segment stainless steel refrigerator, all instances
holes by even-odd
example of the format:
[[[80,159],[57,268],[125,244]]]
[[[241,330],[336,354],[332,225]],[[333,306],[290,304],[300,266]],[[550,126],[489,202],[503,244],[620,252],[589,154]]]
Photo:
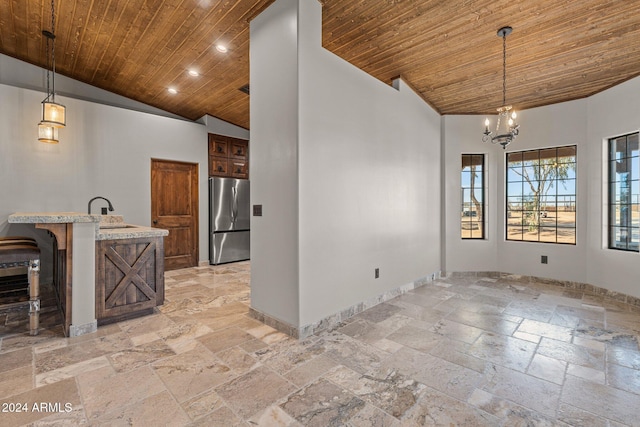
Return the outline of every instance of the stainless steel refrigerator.
[[[250,259],[250,186],[248,180],[240,179],[211,177],[209,181],[209,197],[210,207],[209,211],[210,233],[210,264],[214,265],[219,264]]]

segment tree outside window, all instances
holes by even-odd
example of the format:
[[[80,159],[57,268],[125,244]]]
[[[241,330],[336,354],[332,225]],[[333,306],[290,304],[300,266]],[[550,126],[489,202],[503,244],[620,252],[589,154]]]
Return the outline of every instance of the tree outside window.
[[[568,146],[507,153],[507,198],[506,203],[507,225],[506,234],[508,240],[572,244],[576,244],[576,146]]]
[[[484,173],[484,154],[462,154],[461,190],[462,194],[461,213],[461,237],[464,239],[484,239]]]

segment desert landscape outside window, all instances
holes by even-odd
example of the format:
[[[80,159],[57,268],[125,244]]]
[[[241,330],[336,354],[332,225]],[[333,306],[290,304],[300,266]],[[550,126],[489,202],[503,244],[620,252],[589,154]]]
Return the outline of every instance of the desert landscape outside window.
[[[608,173],[608,183],[609,193],[608,202],[609,248],[638,252],[640,240],[640,187],[639,134],[635,133],[614,138],[609,140]]]
[[[576,145],[507,153],[506,215],[506,240],[568,244],[576,244]]]
[[[464,239],[484,239],[484,220],[485,216],[484,191],[484,154],[462,154],[461,191],[461,237]]]

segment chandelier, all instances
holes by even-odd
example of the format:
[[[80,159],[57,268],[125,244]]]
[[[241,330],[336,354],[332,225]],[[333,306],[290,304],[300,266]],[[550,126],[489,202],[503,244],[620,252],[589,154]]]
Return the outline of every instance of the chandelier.
[[[58,129],[66,126],[66,109],[64,105],[55,102],[55,18],[54,11],[55,9],[54,0],[51,0],[51,31],[43,30],[42,33],[46,38],[47,61],[46,80],[47,96],[42,102],[42,117],[38,127],[38,141],[55,144],[58,143]]]
[[[519,133],[519,125],[514,122],[517,116],[516,111],[512,111],[512,106],[506,104],[506,38],[512,31],[512,27],[507,26],[498,30],[497,35],[503,39],[503,101],[502,106],[497,109],[498,112],[495,131],[491,131],[489,128],[491,124],[490,120],[486,118],[484,123],[486,127],[482,138],[483,142],[491,142],[494,144],[500,144],[504,150]]]

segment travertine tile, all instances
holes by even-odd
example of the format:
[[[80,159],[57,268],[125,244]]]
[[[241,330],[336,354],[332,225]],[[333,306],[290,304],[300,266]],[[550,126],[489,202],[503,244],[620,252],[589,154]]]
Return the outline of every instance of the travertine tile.
[[[6,353],[0,354],[1,361],[0,366],[0,373],[10,371],[26,366],[31,366],[33,357],[31,348],[23,348],[23,349],[12,351]]]
[[[341,365],[324,375],[326,379],[349,391],[358,397],[374,405],[389,414],[397,418],[402,417],[409,409],[415,405],[421,392],[427,386],[400,374],[395,370],[375,371],[363,376]]]
[[[564,377],[567,366],[566,362],[562,361],[539,354],[536,354],[530,364],[527,371],[528,374],[557,384],[562,385],[564,381]]]
[[[442,338],[441,336],[429,331],[411,325],[407,325],[399,329],[395,332],[386,337],[387,339],[423,352],[428,352],[438,345]]]
[[[214,426],[235,427],[245,427],[248,425],[227,407],[226,406],[218,409],[211,413],[200,418],[189,425],[189,427],[210,427]]]
[[[432,327],[430,331],[437,335],[448,338],[452,340],[463,341],[461,342],[472,344],[483,332],[483,330],[476,327],[467,325],[450,320],[441,320]]]
[[[504,399],[508,399],[518,404],[538,412],[546,416],[554,418],[558,401],[562,390],[561,386],[517,371],[499,366],[495,366],[491,372],[483,389],[491,393]]]
[[[33,370],[31,365],[27,365],[0,373],[0,399],[25,392],[33,388],[34,387]],[[0,355],[0,360],[3,358]]]
[[[573,335],[573,330],[564,326],[560,326],[528,319],[524,319],[517,329],[520,332],[541,336],[561,341],[570,342]]]
[[[38,374],[57,369],[70,365],[109,354],[116,350],[123,350],[132,347],[132,343],[126,334],[121,332],[91,339],[85,339],[76,344],[67,346],[44,353],[35,354],[35,359],[36,373]]]
[[[297,388],[273,371],[265,367],[257,367],[257,368],[227,383],[214,389],[234,411],[245,419],[250,417],[261,411],[280,400]]]
[[[44,418],[59,413],[68,413],[81,406],[81,400],[75,380],[70,378],[48,385],[32,389],[28,391],[5,398],[0,400],[0,408],[7,408],[6,412],[2,412],[0,416],[0,420],[3,426],[21,426]],[[19,404],[20,410],[17,410],[15,406],[11,409],[10,404]]]
[[[611,427],[607,420],[587,411],[563,403],[559,405],[558,414],[558,420],[573,426],[605,427]]]
[[[183,402],[201,393],[233,378],[238,375],[231,368],[215,357],[201,346],[193,350],[152,363],[153,370],[161,379],[178,402]]]
[[[594,349],[560,341],[553,340],[548,338],[542,338],[537,350],[538,353],[543,355],[574,364],[600,370],[604,370],[604,352]]]
[[[131,370],[136,368],[176,354],[168,345],[161,340],[157,340],[152,342],[125,349],[111,354],[107,357],[116,371],[123,372]]]
[[[607,380],[607,384],[613,387],[640,395],[640,371],[632,368],[622,366],[612,363],[607,363],[606,376]],[[604,372],[602,378],[604,384]]]
[[[297,421],[278,406],[276,405],[271,405],[261,413],[253,417],[248,421],[251,425],[275,427],[302,427],[302,424]]]
[[[430,387],[454,397],[465,400],[469,394],[483,380],[483,374],[448,361],[405,347],[386,360],[379,369],[383,371],[395,369],[404,375]]]
[[[212,390],[207,390],[207,391],[197,396],[182,403],[181,405],[183,409],[192,420],[195,420],[204,416],[224,406],[224,402],[216,392]]]
[[[364,408],[353,416],[349,421],[349,425],[353,427],[401,427],[402,423],[397,419],[376,407],[370,404],[366,404]]]
[[[496,364],[502,366],[524,372],[529,364],[533,356],[536,349],[536,345],[530,342],[511,337],[485,333],[469,348],[469,354],[473,356]]]
[[[482,330],[499,334],[508,335],[512,335],[518,327],[519,324],[522,320],[522,318],[512,316],[489,313],[481,313],[463,310],[458,310],[451,313],[447,316],[447,320],[452,320],[460,323],[482,329]]]
[[[638,418],[638,407],[640,407],[640,396],[636,394],[599,384],[576,377],[569,376],[566,380],[562,393],[561,402],[568,404],[603,417],[629,425],[633,425],[637,424]]]
[[[105,356],[100,357],[83,361],[57,369],[36,375],[35,382],[36,388],[46,384],[50,384],[69,378],[71,378],[90,371],[105,367],[110,367],[109,362]]]
[[[283,410],[305,426],[314,427],[337,426],[347,425],[352,418],[365,407],[365,402],[346,390],[326,380],[322,379],[290,395],[280,406]]]
[[[147,365],[126,373],[111,374],[111,368],[103,368],[82,374],[77,377],[87,417],[93,420],[111,411],[116,411],[121,408],[162,392],[166,389],[163,384]],[[105,374],[100,380],[98,375]]]
[[[285,374],[284,377],[295,385],[300,387],[314,381],[337,365],[336,361],[325,355],[322,354],[304,363],[299,365]]]
[[[213,332],[198,338],[199,341],[212,352],[217,352],[254,339],[254,337],[240,329],[235,327],[231,327],[229,328]]]
[[[138,425],[155,426],[160,425],[169,427],[173,426],[177,427],[184,426],[189,422],[189,418],[166,390],[161,393],[151,396],[127,406],[116,408],[93,421],[97,425],[122,426],[134,426]]]
[[[407,412],[401,421],[401,425],[409,427],[434,426],[495,426],[499,425],[499,419],[484,411],[432,389],[427,388],[422,394],[417,404]]]
[[[10,318],[0,333],[0,400],[55,403],[57,398],[70,399],[71,411],[0,415],[0,424],[46,426],[167,424],[197,426],[276,426],[338,425],[342,427],[450,425],[461,426],[591,426],[622,427],[636,424],[640,395],[640,348],[640,311],[618,301],[526,277],[481,278],[475,273],[427,284],[347,319],[336,328],[298,342],[249,317],[249,262],[185,269],[166,273],[166,304],[154,315],[100,327],[96,333],[72,338],[62,338],[58,315],[51,313],[44,317],[49,328],[36,337],[29,337],[25,319]]]

